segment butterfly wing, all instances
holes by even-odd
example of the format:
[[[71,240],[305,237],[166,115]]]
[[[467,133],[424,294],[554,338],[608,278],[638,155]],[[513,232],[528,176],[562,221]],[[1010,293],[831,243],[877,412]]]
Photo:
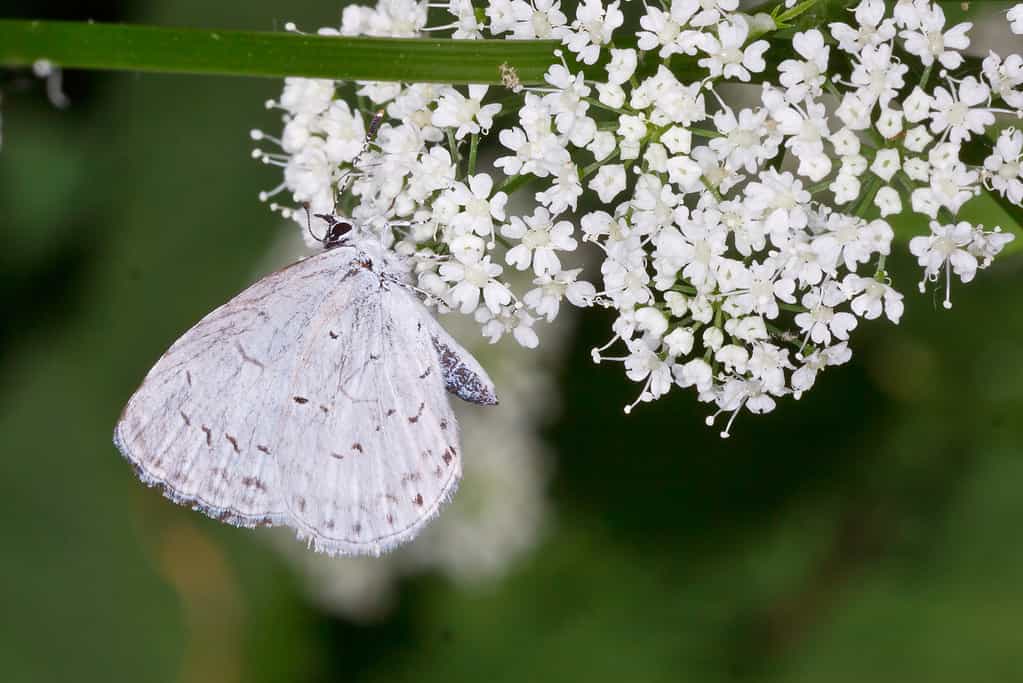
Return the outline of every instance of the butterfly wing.
[[[468,402],[484,405],[496,405],[498,401],[493,383],[486,372],[475,358],[452,338],[436,320],[427,314],[424,322],[440,361],[444,383],[449,392]]]
[[[331,310],[310,333],[292,384],[299,398],[285,407],[282,440],[295,446],[282,466],[283,488],[291,525],[317,550],[331,554],[378,554],[413,538],[453,494],[462,473],[456,421],[445,391],[444,369],[433,339],[433,319],[419,301],[403,287],[387,281],[378,282],[379,295],[363,297],[347,306],[328,304]],[[347,338],[331,341],[323,326],[336,317],[336,327],[346,330]],[[340,340],[347,348],[335,351]]]
[[[281,495],[279,461],[283,444],[279,422],[283,404],[293,403],[286,387],[296,373],[296,350],[323,309],[325,292],[329,294],[332,309],[345,309],[355,300],[371,293],[377,278],[353,262],[353,249],[336,249],[313,256],[265,277],[202,319],[171,346],[150,371],[125,408],[115,430],[114,442],[145,483],[162,488],[167,497],[224,521],[243,526],[287,523],[287,511]]]

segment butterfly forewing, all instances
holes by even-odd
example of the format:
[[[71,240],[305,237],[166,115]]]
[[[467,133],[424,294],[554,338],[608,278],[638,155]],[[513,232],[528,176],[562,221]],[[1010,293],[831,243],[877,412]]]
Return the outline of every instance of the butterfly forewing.
[[[325,252],[265,277],[211,313],[178,339],[153,367],[124,410],[115,432],[115,443],[147,484],[160,486],[171,500],[192,505],[209,515],[238,525],[278,524],[287,522],[279,481],[280,424],[287,384],[294,375],[297,361],[294,349],[320,311],[326,285],[356,275],[349,266],[351,249]],[[354,287],[337,287],[332,291],[341,296],[357,296],[364,292]]]

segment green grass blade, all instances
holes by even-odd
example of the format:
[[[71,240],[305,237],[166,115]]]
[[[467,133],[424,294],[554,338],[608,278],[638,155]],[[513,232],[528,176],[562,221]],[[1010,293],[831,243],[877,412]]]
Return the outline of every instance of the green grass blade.
[[[541,83],[544,71],[554,62],[555,41],[411,39],[328,37],[277,32],[251,32],[67,22],[0,20],[0,66],[28,66],[43,58],[60,67],[156,72],[274,77],[298,76],[347,80],[377,80],[450,83],[501,83],[499,65],[506,63],[514,68],[523,83]]]

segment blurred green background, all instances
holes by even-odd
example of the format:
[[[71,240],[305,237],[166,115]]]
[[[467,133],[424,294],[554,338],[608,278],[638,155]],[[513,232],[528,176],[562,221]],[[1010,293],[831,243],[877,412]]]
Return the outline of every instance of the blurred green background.
[[[564,409],[544,436],[556,451],[551,488],[554,509],[543,541],[500,581],[466,587],[432,574],[403,581],[396,609],[384,620],[364,626],[324,612],[307,599],[301,578],[257,532],[237,530],[173,505],[140,485],[109,441],[119,410],[151,364],[183,330],[247,283],[284,227],[255,198],[278,174],[250,160],[249,128],[278,126],[261,103],[279,93],[279,81],[75,72],[66,77],[72,108],[56,112],[46,101],[40,83],[10,73],[5,77],[0,165],[0,286],[4,304],[0,344],[0,681],[41,681],[499,681],[1023,681],[1023,422],[1023,317],[1021,257],[1010,255],[967,287],[956,285],[951,312],[915,290],[919,269],[905,257],[891,264],[908,304],[903,324],[867,323],[855,332],[853,363],[820,376],[815,390],[766,417],[743,416],[727,442],[702,423],[707,408],[682,391],[624,417],[621,409],[638,391],[617,366],[592,366],[587,349],[607,338],[608,318],[598,311],[583,315],[559,374]],[[93,0],[2,4],[0,15],[128,21],[170,25],[271,29],[291,20],[308,27],[337,23],[341,6],[320,1]]]

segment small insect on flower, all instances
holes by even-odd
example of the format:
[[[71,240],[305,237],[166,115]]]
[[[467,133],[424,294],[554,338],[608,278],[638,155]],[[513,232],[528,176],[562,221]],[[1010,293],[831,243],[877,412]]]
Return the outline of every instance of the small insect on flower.
[[[203,318],[172,345],[152,369],[125,408],[114,432],[114,442],[145,484],[160,488],[169,499],[238,526],[288,525],[315,550],[333,555],[379,554],[414,538],[454,493],[461,475],[461,453],[456,419],[444,391],[481,406],[497,404],[494,387],[485,370],[434,319],[415,294],[406,261],[352,221],[330,214],[317,214],[327,231],[319,237],[323,251],[267,276]]]

